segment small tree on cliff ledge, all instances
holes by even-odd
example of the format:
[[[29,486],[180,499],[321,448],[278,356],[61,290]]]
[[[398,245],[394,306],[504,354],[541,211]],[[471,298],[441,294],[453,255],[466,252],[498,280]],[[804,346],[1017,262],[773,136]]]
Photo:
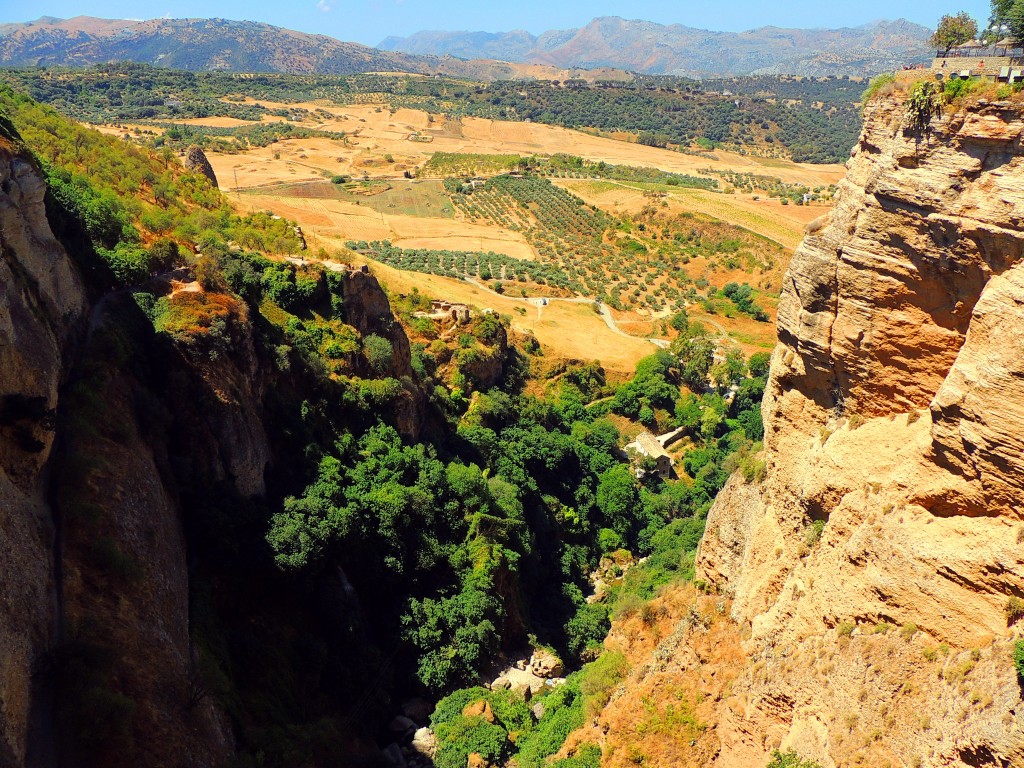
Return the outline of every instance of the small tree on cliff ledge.
[[[928,42],[936,48],[942,50],[944,57],[955,46],[960,45],[974,39],[978,31],[977,23],[970,16],[967,12],[963,11],[955,15],[944,15],[940,20],[938,26]]]

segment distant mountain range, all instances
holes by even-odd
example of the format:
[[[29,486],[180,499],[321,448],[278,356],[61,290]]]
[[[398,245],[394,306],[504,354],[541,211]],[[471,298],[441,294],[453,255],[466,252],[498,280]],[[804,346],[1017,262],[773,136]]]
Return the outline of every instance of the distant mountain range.
[[[624,77],[622,70],[659,74],[706,76],[751,74],[852,75],[870,74],[928,58],[928,29],[904,20],[875,22],[861,27],[833,30],[804,30],[767,27],[742,33],[717,32],[610,17],[599,18],[579,29],[546,32],[537,38],[523,31],[505,33],[421,32],[407,38],[388,38],[376,48],[256,22],[206,19],[111,20],[82,16],[66,20],[46,16],[33,22],[0,24],[0,66],[79,66],[126,60],[188,70],[346,74],[378,71],[452,75],[482,80],[528,77],[563,79],[589,69],[588,79]]]
[[[33,22],[0,24],[0,66],[84,66],[115,61],[134,61],[172,68],[197,71],[211,70],[335,74],[378,72],[440,73],[482,80],[508,79],[520,77],[558,78],[568,75],[551,67],[494,61],[467,61],[449,56],[415,55],[386,51],[321,35],[309,34],[257,22],[214,19],[113,20],[81,16],[70,19],[43,17]]]
[[[389,37],[378,44],[380,49],[419,55],[449,55],[468,59],[483,58],[566,67],[608,67],[654,74],[686,75],[699,77],[749,74],[868,75],[928,58],[931,50],[927,43],[931,30],[905,20],[879,21],[852,28],[830,29],[788,29],[769,26],[740,33],[707,31],[676,24],[668,25],[603,16],[578,29],[548,31],[536,37],[522,30],[503,33],[423,31],[406,38]]]

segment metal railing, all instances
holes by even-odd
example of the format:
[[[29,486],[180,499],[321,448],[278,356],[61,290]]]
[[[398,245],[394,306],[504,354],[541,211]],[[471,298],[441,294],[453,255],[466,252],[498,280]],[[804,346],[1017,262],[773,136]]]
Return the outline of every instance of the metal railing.
[[[942,49],[937,49],[935,58],[995,58],[1000,57],[1019,58],[1024,57],[1024,47],[1013,47],[991,46],[993,47],[975,48],[954,48],[945,53]]]

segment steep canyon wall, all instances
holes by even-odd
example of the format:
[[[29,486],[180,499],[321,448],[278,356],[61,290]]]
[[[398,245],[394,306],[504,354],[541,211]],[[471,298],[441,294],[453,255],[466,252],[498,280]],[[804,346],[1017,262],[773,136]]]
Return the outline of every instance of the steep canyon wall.
[[[864,132],[850,160],[836,206],[827,218],[811,225],[787,272],[779,309],[779,336],[764,402],[766,478],[758,485],[733,478],[712,509],[698,559],[698,576],[729,594],[751,664],[723,707],[719,766],[760,765],[775,746],[789,746],[824,765],[1024,766],[1020,690],[1008,650],[1019,629],[1007,625],[1007,599],[1024,594],[1024,321],[1024,113],[1020,104],[995,103],[948,111],[925,131],[910,130],[898,100],[884,98],[866,106]]]

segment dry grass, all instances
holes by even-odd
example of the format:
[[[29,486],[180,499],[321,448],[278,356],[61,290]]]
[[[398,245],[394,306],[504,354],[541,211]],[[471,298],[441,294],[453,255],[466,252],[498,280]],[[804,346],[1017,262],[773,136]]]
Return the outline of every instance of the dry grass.
[[[717,598],[700,595],[690,584],[668,588],[645,609],[615,624],[607,642],[609,649],[623,652],[632,667],[629,677],[598,716],[570,736],[561,754],[570,753],[579,743],[600,743],[603,751],[602,766],[629,768],[636,765],[693,768],[710,765],[721,746],[717,729],[719,701],[729,694],[730,686],[747,664],[741,648],[738,627],[727,618],[728,605]]]
[[[394,112],[385,107],[373,105],[333,106],[311,102],[286,105],[262,101],[267,108],[298,108],[310,110],[309,118],[295,125],[349,134],[345,141],[289,139],[247,154],[262,158],[280,152],[282,162],[299,153],[292,150],[293,145],[305,145],[304,165],[336,173],[365,172],[372,177],[394,178],[406,169],[421,165],[436,151],[485,154],[549,154],[569,152],[594,161],[659,168],[666,171],[695,174],[702,168],[772,175],[788,182],[817,186],[835,183],[845,174],[844,166],[801,164],[783,160],[758,158],[716,150],[717,161],[549,125],[496,121],[480,118],[465,118],[448,124],[443,117],[412,109],[399,109]],[[318,158],[309,149],[318,142],[327,142],[332,148]],[[408,137],[415,133],[432,137],[431,143],[411,142]],[[381,164],[376,161],[385,154],[392,154],[395,163]],[[219,162],[211,160],[220,177]],[[207,118],[215,121],[229,118]]]
[[[267,209],[301,223],[313,249],[326,244],[336,247],[349,240],[389,240],[399,247],[500,252],[523,260],[537,257],[521,233],[462,220],[438,201],[403,177],[439,151],[486,154],[548,154],[567,151],[593,161],[642,166],[695,175],[703,168],[775,175],[787,182],[814,185],[833,183],[843,176],[843,166],[815,166],[716,152],[717,161],[552,126],[468,118],[452,121],[417,110],[372,105],[334,106],[312,102],[287,105],[263,101],[266,108],[295,107],[310,110],[306,120],[296,125],[346,133],[344,141],[324,138],[290,139],[237,154],[207,153],[223,189],[249,188],[248,194],[231,196],[240,211]],[[376,271],[392,290],[411,290],[411,286],[514,315],[518,327],[531,331],[551,354],[582,359],[599,359],[611,370],[623,372],[654,349],[648,342],[614,334],[586,305],[550,304],[539,319],[531,306],[525,317],[513,312],[522,303],[488,294],[464,282],[376,267]],[[666,188],[669,213],[693,210],[766,236],[789,249],[799,243],[806,221],[821,214],[821,207],[782,206],[776,201],[754,200],[752,195],[727,195],[692,189]],[[642,187],[609,183],[565,180],[556,182],[610,212],[636,213],[647,201]],[[702,316],[697,308],[690,315],[725,334],[749,352],[770,347],[775,342],[772,323],[758,323],[745,317]],[[371,198],[345,194],[307,196],[297,187],[274,189],[281,185],[309,183],[311,188],[340,173],[354,178],[385,179],[394,189]],[[750,281],[749,274],[719,268],[712,272],[697,258],[692,266],[718,287],[731,280]],[[777,292],[786,259],[782,258],[769,273],[757,276],[758,288]],[[637,315],[622,320],[645,320],[629,331],[651,331],[650,317]],[[413,134],[433,137],[429,144],[408,140]],[[763,296],[760,302],[774,317],[773,301]]]

